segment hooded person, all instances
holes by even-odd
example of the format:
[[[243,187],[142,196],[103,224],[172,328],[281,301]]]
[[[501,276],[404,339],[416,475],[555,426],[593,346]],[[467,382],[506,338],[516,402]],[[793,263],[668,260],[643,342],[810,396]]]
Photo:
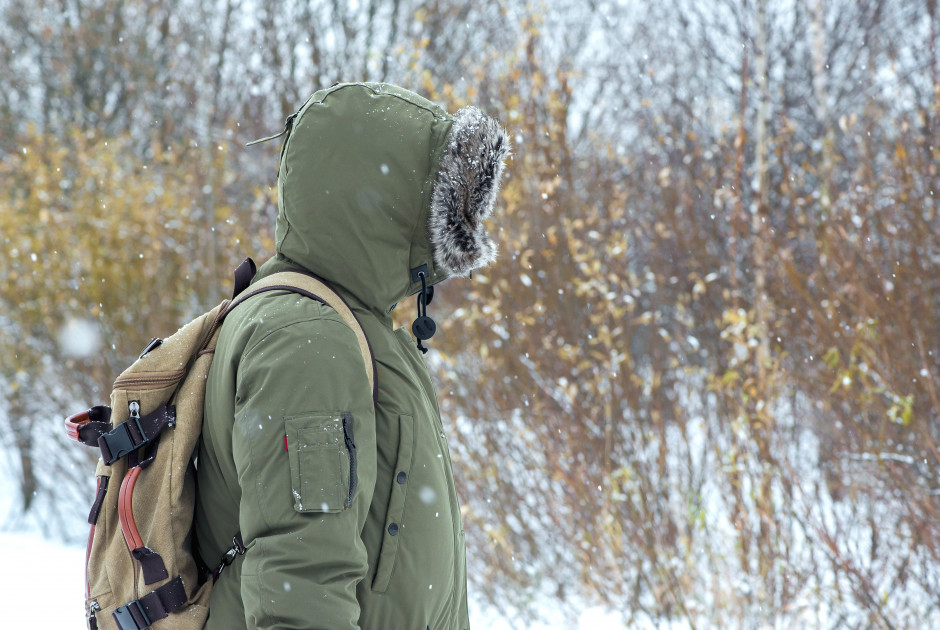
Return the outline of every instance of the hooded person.
[[[239,531],[245,550],[219,577],[212,591],[208,629],[467,630],[468,622],[464,534],[448,448],[433,385],[419,349],[435,328],[426,314],[432,285],[491,263],[497,251],[482,223],[492,212],[510,143],[497,122],[473,106],[452,114],[414,93],[385,83],[341,84],[315,93],[289,121],[279,169],[275,256],[260,267],[253,282],[280,271],[298,269],[315,274],[346,301],[364,330],[374,357],[375,391],[371,386],[355,331],[329,306],[293,293],[274,291],[247,301],[230,315],[222,329],[207,382],[204,423],[198,461],[195,534],[199,557],[209,566],[232,546],[233,531]],[[389,313],[399,300],[418,294],[419,315],[413,327],[419,343],[404,328],[394,329]]]

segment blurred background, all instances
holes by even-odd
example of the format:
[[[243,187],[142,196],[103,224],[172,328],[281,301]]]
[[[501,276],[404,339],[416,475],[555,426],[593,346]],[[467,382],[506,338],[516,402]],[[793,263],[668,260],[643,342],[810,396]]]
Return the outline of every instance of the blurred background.
[[[940,628],[940,182],[940,9],[936,0],[742,0],[608,1],[314,0],[0,0],[0,522],[3,532],[32,531],[67,544],[82,544],[92,492],[92,451],[65,442],[62,418],[107,399],[113,379],[154,335],[164,337],[229,294],[231,269],[248,254],[261,261],[272,254],[279,140],[246,148],[246,142],[275,133],[313,91],[338,81],[383,80],[406,86],[453,110],[471,102],[501,120],[515,140],[499,214],[491,223],[502,250],[494,268],[442,285],[431,311],[441,326],[428,357],[439,391],[463,506],[473,598],[520,620],[558,613],[572,618],[591,605],[614,611],[630,628]],[[410,299],[394,311],[404,324],[415,317]]]

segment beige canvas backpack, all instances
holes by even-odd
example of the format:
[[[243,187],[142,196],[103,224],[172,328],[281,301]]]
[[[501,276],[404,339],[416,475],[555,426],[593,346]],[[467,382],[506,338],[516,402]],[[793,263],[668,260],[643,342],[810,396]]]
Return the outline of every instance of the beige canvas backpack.
[[[374,360],[366,336],[347,303],[321,280],[302,271],[280,272],[248,286],[255,272],[255,265],[249,258],[236,269],[234,298],[225,301],[165,339],[153,339],[138,359],[115,380],[109,406],[97,406],[66,419],[68,437],[101,450],[96,472],[97,492],[88,520],[91,525],[86,556],[86,615],[90,630],[199,630],[207,620],[210,592],[215,579],[237,554],[244,553],[237,522],[232,524],[233,545],[216,567],[200,569],[193,553],[191,536],[195,495],[195,455],[202,426],[206,381],[223,320],[233,309],[251,297],[267,291],[293,291],[331,306],[356,333],[374,395],[375,391]]]

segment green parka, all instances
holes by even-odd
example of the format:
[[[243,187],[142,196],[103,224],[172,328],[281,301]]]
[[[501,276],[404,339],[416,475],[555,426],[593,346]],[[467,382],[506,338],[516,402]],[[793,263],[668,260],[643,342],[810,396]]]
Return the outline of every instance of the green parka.
[[[204,424],[198,458],[195,534],[198,553],[205,564],[214,567],[238,530],[248,551],[222,573],[212,592],[208,629],[467,630],[468,621],[464,534],[445,434],[430,376],[410,331],[393,328],[389,312],[400,300],[421,291],[420,270],[430,285],[488,263],[496,252],[481,223],[491,212],[508,146],[504,133],[494,121],[473,107],[452,114],[411,92],[385,84],[343,84],[315,93],[293,118],[282,150],[278,182],[277,255],[260,268],[255,280],[288,268],[301,268],[319,276],[347,301],[361,324],[374,352],[377,387],[374,401],[355,334],[330,307],[297,294],[273,292],[252,298],[230,314],[223,327],[207,382]]]

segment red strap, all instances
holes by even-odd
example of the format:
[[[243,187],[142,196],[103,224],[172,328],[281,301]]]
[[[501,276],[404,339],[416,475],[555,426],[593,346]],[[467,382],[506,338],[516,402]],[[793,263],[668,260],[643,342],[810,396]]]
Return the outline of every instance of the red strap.
[[[95,406],[88,410],[74,414],[65,420],[66,433],[69,438],[90,446],[96,446],[100,436],[112,430],[112,426],[110,422],[111,410],[108,406]]]
[[[135,466],[129,470],[122,483],[119,496],[119,518],[124,538],[132,556],[140,562],[144,577],[145,584],[150,584],[169,577],[162,558],[157,553],[144,545],[133,516],[133,493],[136,482],[142,470],[140,467]]]
[[[119,497],[119,518],[123,534],[129,550],[133,550],[144,546],[134,519],[133,512],[133,493],[135,484],[141,472],[140,467],[134,467],[129,470],[121,485]]]
[[[77,441],[81,441],[79,435],[79,429],[90,421],[88,410],[82,412],[74,414],[65,420],[65,424],[67,436],[72,439]]]

